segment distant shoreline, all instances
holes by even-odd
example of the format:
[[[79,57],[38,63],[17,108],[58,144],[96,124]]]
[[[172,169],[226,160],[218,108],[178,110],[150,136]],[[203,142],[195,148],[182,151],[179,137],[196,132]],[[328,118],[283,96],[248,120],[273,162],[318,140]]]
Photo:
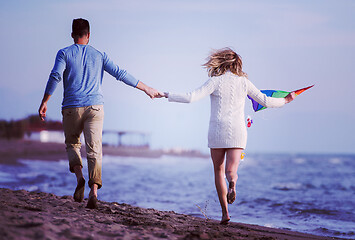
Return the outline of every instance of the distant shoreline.
[[[54,161],[67,159],[67,156],[64,143],[46,143],[37,141],[21,140],[8,140],[0,139],[0,163],[5,164],[18,164],[18,159],[41,160]],[[208,158],[209,156],[198,151],[190,150],[158,150],[141,147],[119,147],[107,146],[103,145],[103,155],[134,157],[155,158],[159,158],[165,155],[187,157],[191,157]],[[85,148],[85,144],[82,144],[81,152],[83,157],[86,157]]]
[[[172,211],[161,211],[136,207],[122,203],[99,201],[99,207],[96,211],[85,208],[87,198],[81,203],[74,202],[72,196],[57,196],[51,193],[35,192],[30,192],[23,190],[14,191],[9,189],[0,188],[0,234],[5,239],[170,239],[224,239],[269,239],[307,240],[312,239],[338,239],[331,237],[325,237],[285,230],[232,222],[226,226],[221,226],[217,220],[205,219],[176,213]]]
[[[18,159],[20,159],[54,161],[63,160],[67,159],[67,156],[64,143],[46,143],[37,141],[23,140],[12,140],[0,139],[0,164],[19,164]],[[159,158],[165,155],[168,156],[191,157],[196,158],[210,158],[209,154],[203,153],[196,150],[187,150],[171,149],[167,150],[151,149],[143,147],[118,147],[103,145],[103,155],[130,157],[155,158]],[[265,155],[296,155],[301,157],[304,155],[327,156],[331,156],[335,157],[340,156],[354,156],[355,154],[351,153],[345,153],[341,154],[333,153],[291,153],[281,152],[277,153],[269,152],[253,152],[251,153],[246,153],[250,156]],[[83,143],[81,151],[83,157],[86,157],[85,146]]]

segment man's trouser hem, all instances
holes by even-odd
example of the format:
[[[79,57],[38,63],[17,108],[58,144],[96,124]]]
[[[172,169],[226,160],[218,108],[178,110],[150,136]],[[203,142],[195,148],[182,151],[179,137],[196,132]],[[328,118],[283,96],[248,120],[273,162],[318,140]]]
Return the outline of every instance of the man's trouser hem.
[[[100,189],[102,186],[102,181],[99,179],[89,179],[89,180],[88,184],[90,188],[91,188],[93,184],[97,184],[98,185],[98,189]]]
[[[76,161],[78,160],[72,161],[69,160],[69,168],[70,172],[75,173],[74,168],[76,166],[81,166],[79,167],[83,168],[83,166],[81,162],[82,161]]]

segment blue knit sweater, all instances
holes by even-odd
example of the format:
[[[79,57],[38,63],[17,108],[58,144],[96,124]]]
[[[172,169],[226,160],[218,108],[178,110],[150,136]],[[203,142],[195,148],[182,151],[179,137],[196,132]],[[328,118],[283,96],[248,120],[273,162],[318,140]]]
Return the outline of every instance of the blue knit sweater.
[[[82,107],[94,105],[100,105],[104,103],[102,89],[101,89],[104,72],[105,71],[117,79],[132,87],[136,87],[139,81],[111,61],[105,53],[102,53],[89,45],[74,44],[70,46],[59,50],[56,57],[54,66],[50,74],[45,91],[46,94],[52,95],[56,88],[59,82],[63,79],[64,93],[62,108],[77,107]]]

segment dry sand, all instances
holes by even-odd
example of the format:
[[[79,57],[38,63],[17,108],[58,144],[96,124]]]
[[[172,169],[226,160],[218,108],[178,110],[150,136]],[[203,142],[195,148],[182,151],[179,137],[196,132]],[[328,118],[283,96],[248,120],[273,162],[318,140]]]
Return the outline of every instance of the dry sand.
[[[289,231],[239,223],[231,223],[227,226],[220,225],[218,221],[198,218],[173,212],[158,211],[153,209],[146,209],[123,204],[99,201],[99,208],[95,210],[85,209],[87,198],[81,203],[76,203],[71,196],[58,196],[48,193],[29,192],[24,190],[14,191],[7,189],[0,189],[0,239],[135,239],[265,239],[300,239],[335,239]],[[8,141],[0,139],[0,164],[18,164],[17,159],[57,160],[66,158],[65,148],[64,144],[31,142],[19,140]],[[136,151],[131,149],[127,150],[123,149],[119,150],[111,149],[113,155],[154,157],[161,156],[162,152],[145,150]]]

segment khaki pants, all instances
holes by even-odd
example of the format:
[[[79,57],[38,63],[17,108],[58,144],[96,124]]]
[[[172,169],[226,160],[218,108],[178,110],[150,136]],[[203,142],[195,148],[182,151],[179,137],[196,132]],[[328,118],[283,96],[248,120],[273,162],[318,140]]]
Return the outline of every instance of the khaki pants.
[[[65,137],[66,150],[68,155],[70,172],[74,172],[74,166],[78,165],[82,167],[82,160],[80,152],[81,145],[80,138],[81,133],[84,133],[87,157],[89,180],[88,184],[89,184],[90,189],[93,184],[97,184],[100,189],[102,185],[101,175],[102,163],[102,135],[104,114],[103,105],[92,105],[94,106],[72,108],[62,109],[63,121],[63,125]]]

